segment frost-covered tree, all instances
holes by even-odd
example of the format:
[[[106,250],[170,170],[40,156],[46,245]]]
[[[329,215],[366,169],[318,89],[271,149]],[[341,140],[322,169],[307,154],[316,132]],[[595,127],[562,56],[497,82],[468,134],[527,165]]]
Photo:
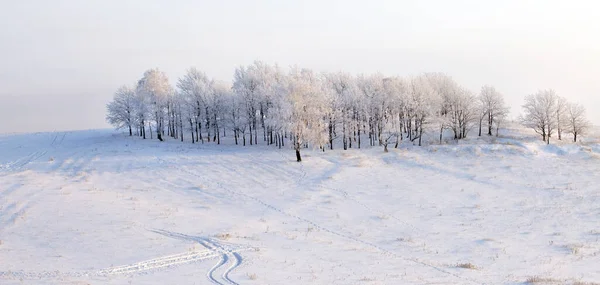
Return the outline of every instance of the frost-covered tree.
[[[384,144],[384,128],[390,114],[389,113],[390,105],[392,101],[385,89],[383,77],[379,73],[371,76],[366,76],[362,75],[357,78],[357,85],[360,92],[359,100],[361,100],[354,105],[367,107],[365,113],[369,128],[369,137],[372,146],[376,143],[381,146]]]
[[[453,130],[455,139],[463,139],[467,137],[467,132],[471,129],[473,121],[476,117],[475,108],[475,96],[468,90],[460,87],[455,90],[455,92],[451,98],[450,104],[451,108],[450,116],[452,124],[451,125],[451,129]]]
[[[422,146],[422,138],[426,125],[433,121],[440,105],[440,97],[436,90],[431,86],[430,82],[426,76],[421,75],[411,79],[409,91],[410,101],[410,112],[413,118],[414,124],[409,121],[409,127],[408,125],[409,132],[414,134],[410,136],[411,141],[414,141],[418,139],[418,145]]]
[[[173,100],[173,109],[175,125],[174,128],[178,130],[177,136],[182,142],[184,141],[185,133],[187,129],[186,127],[188,120],[187,104],[185,97],[180,91],[176,91]],[[193,133],[191,137],[193,143]]]
[[[401,78],[395,77],[385,78],[383,84],[385,100],[383,118],[384,118],[382,130],[383,136],[382,143],[384,147],[384,152],[388,152],[388,144],[392,142],[395,138],[395,148],[397,148],[400,140],[402,137],[402,132],[404,120],[403,121],[402,114],[404,109],[406,89],[406,84]]]
[[[107,104],[107,121],[117,129],[128,128],[130,137],[134,134],[132,130],[136,123],[135,109],[136,107],[136,99],[134,90],[127,86],[121,86],[115,93],[112,101]]]
[[[173,94],[172,88],[169,84],[168,78],[165,73],[156,69],[150,69],[145,72],[143,78],[138,81],[136,92],[149,100],[151,108],[151,114],[154,118],[156,125],[157,138],[161,141],[163,141],[164,128],[164,124],[167,113],[167,109],[170,98]]]
[[[210,107],[209,109],[211,120],[211,124],[213,131],[213,142],[217,141],[217,144],[220,144],[221,132],[221,123],[225,117],[226,108],[227,100],[230,96],[231,91],[231,87],[227,84],[223,82],[213,82],[212,89],[212,93],[207,103],[208,103]]]
[[[187,107],[188,113],[193,113],[193,116],[188,117],[189,122],[192,126],[193,138],[195,142],[204,142],[202,131],[203,124],[206,122],[206,118],[211,116],[207,112],[208,106],[207,102],[210,95],[213,93],[211,80],[206,75],[206,74],[194,68],[190,68],[184,76],[178,80],[177,86],[184,97]]]
[[[232,132],[233,132],[235,144],[238,145],[238,141],[240,136],[242,136],[242,142],[245,147],[246,143],[246,133],[247,123],[245,104],[244,100],[234,92],[229,92],[225,98],[226,104],[225,117]]]
[[[288,75],[277,69],[274,74],[275,78],[270,84],[268,107],[268,116],[265,116],[265,123],[268,127],[269,139],[269,144],[273,144],[273,139],[275,144],[278,148],[282,148],[285,144],[285,139],[287,136],[289,125],[291,111],[290,113],[289,94],[289,82],[290,80]]]
[[[543,140],[549,144],[551,136],[554,132],[556,128],[556,112],[557,96],[554,90],[549,89],[547,90],[541,90],[534,94],[525,97],[525,104],[523,105],[524,113],[520,119],[521,123],[525,126],[533,129],[537,133],[541,135]]]
[[[146,123],[149,123],[149,120],[151,111],[151,107],[149,98],[143,93],[135,92],[134,96],[136,97],[134,101],[135,105],[135,115],[136,121],[138,125],[138,129],[140,130],[140,134],[145,140],[147,136],[146,131]]]
[[[503,95],[496,90],[493,86],[486,85],[483,86],[479,95],[477,99],[479,106],[478,110],[479,114],[479,137],[482,133],[482,121],[486,121],[487,125],[487,129],[488,135],[492,135],[492,131],[495,125],[499,125],[496,121],[497,119],[501,119],[508,114],[508,108],[505,104],[504,100]]]
[[[302,147],[309,145],[318,146],[322,146],[327,143],[328,139],[327,130],[327,123],[326,118],[322,115],[327,112],[327,103],[323,96],[324,88],[323,83],[312,71],[304,69],[303,70],[293,69],[290,75],[289,86],[290,121],[289,128],[291,133],[294,149],[296,153],[296,158],[299,163],[302,160],[300,151]]]
[[[326,74],[325,79],[327,83],[327,88],[330,88],[332,92],[329,98],[329,114],[327,114],[329,121],[329,126],[328,133],[330,148],[333,149],[333,140],[341,134],[343,149],[346,150],[352,146],[352,140],[356,141],[358,147],[360,148],[361,140],[360,133],[364,131],[362,127],[362,120],[364,116],[365,102],[357,84],[357,79],[348,74],[339,72],[341,73],[336,73]]]
[[[589,121],[586,118],[585,109],[582,105],[575,103],[567,103],[565,110],[565,119],[566,132],[573,134],[573,141],[577,142],[578,135],[585,134],[590,125]]]
[[[476,107],[474,97],[470,91],[460,86],[448,75],[441,73],[428,73],[424,75],[427,79],[439,98],[437,109],[434,117],[432,121],[437,121],[441,136],[445,127],[452,130],[454,134],[454,139],[461,139],[465,138],[473,123],[476,118]]]
[[[234,71],[233,91],[244,100],[247,123],[250,134],[250,144],[257,144],[257,127],[259,119],[257,113],[260,107],[259,104],[259,85],[261,84],[260,77],[255,67],[251,66],[247,67],[241,66]],[[252,136],[254,134],[254,141],[253,143]]]
[[[558,96],[556,96],[556,131],[557,129],[558,140],[562,140],[562,136],[563,128],[567,123],[566,118],[566,114],[568,106],[568,103],[566,99],[562,97]]]

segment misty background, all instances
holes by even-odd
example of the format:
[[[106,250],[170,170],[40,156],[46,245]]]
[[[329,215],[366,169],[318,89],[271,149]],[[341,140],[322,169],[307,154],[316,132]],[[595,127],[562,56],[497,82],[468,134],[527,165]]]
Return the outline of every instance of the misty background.
[[[524,96],[551,87],[561,96],[584,105],[593,124],[600,124],[600,32],[600,21],[596,16],[600,5],[592,1],[357,1],[160,1],[156,0],[102,1],[33,1],[3,1],[0,13],[0,121],[0,133],[106,128],[111,127],[105,122],[106,106],[119,86],[125,83],[134,84],[147,69],[156,67],[168,74],[173,85],[193,65],[216,79],[231,82],[235,67],[259,60],[285,67],[295,65],[319,71],[344,71],[357,74],[414,75],[424,72],[444,72],[477,94],[484,83],[495,86],[511,107],[511,120],[520,114]]]

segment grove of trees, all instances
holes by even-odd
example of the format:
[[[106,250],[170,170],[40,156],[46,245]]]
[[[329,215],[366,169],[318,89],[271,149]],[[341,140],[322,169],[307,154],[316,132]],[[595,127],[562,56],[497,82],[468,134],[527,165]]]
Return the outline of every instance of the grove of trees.
[[[118,129],[127,129],[130,134],[162,141],[167,137],[193,143],[221,143],[221,138],[229,134],[235,143],[245,146],[261,143],[281,148],[287,144],[295,150],[297,161],[301,161],[301,148],[312,147],[324,150],[340,146],[344,149],[359,148],[366,143],[370,146],[382,146],[387,153],[389,145],[396,147],[403,141],[407,140],[420,146],[425,132],[439,137],[440,144],[449,133],[451,139],[460,140],[466,138],[471,130],[476,129],[478,135],[497,135],[508,114],[508,108],[501,93],[491,86],[485,86],[476,94],[461,86],[449,76],[442,73],[427,73],[410,77],[385,77],[380,74],[354,76],[346,73],[319,73],[296,67],[285,70],[277,66],[257,61],[250,65],[237,68],[231,85],[211,79],[204,73],[191,67],[183,77],[178,79],[174,89],[165,73],[157,69],[147,70],[134,86],[122,86],[115,92],[113,100],[107,106],[107,121]],[[575,141],[588,127],[583,106],[566,102],[549,89],[526,97],[522,123],[538,132],[546,142],[555,133],[572,133]]]
[[[563,133],[569,133],[573,135],[574,142],[577,142],[577,136],[583,134],[588,129],[590,125],[585,116],[585,111],[584,107],[578,104],[568,102],[565,98],[558,96],[554,90],[541,90],[534,94],[529,95],[525,97],[524,113],[519,119],[523,125],[532,129],[541,136],[544,141],[549,145],[551,136],[557,134],[558,140],[562,140]]]

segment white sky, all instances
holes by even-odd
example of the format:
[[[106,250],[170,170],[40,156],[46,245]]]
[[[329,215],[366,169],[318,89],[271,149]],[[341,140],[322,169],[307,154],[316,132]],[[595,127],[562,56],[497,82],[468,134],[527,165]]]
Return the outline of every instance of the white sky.
[[[411,75],[427,71],[444,72],[452,76],[461,84],[477,92],[484,83],[493,85],[506,96],[514,118],[519,114],[523,97],[540,89],[552,88],[570,100],[584,104],[593,123],[600,125],[600,5],[593,1],[459,1],[397,1],[318,0],[298,1],[244,1],[92,0],[23,0],[15,1],[1,0],[0,21],[0,132],[69,130],[110,127],[105,122],[105,105],[120,85],[134,83],[146,69],[156,67],[167,72],[173,85],[189,66],[195,66],[217,79],[230,81],[235,67],[252,63],[256,59],[285,66],[296,65],[320,71],[346,71],[354,73],[382,73],[386,75]]]

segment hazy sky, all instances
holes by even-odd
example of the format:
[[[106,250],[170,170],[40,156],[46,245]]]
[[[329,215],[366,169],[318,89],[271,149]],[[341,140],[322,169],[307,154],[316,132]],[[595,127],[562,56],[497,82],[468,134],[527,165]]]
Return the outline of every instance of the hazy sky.
[[[514,117],[519,114],[523,97],[540,89],[553,88],[561,95],[586,105],[590,120],[600,125],[600,5],[593,1],[444,1],[363,1],[312,1],[249,1],[243,0],[229,1],[87,0],[2,1],[0,16],[0,132],[69,130],[74,129],[105,128],[105,106],[120,85],[134,83],[146,69],[156,67],[167,72],[173,85],[189,66],[195,66],[217,79],[230,81],[235,67],[252,63],[256,59],[285,66],[296,65],[320,71],[346,71],[354,73],[382,73],[386,75],[412,75],[427,71],[446,72],[461,84],[477,92],[484,83],[493,85],[506,96]]]

